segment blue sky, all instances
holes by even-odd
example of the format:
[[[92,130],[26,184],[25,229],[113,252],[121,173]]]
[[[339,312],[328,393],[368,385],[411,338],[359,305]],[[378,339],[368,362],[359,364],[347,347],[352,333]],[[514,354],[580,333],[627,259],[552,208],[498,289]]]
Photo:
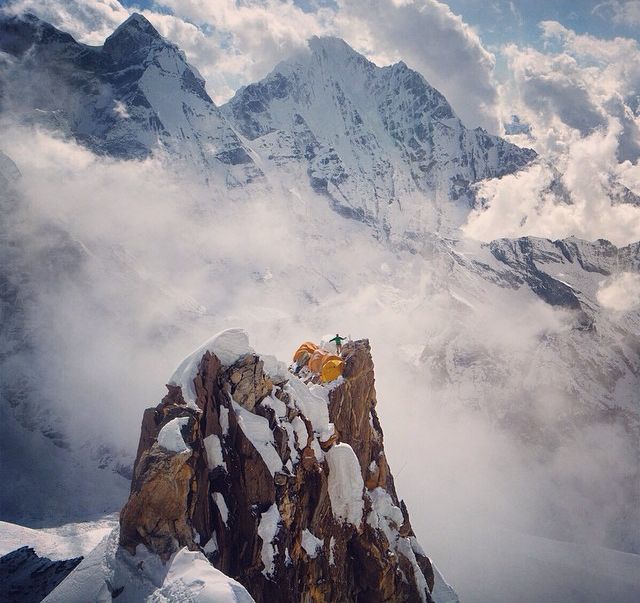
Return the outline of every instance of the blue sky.
[[[448,4],[454,12],[461,15],[466,22],[476,27],[485,44],[490,45],[513,42],[538,45],[540,41],[538,22],[549,20],[557,21],[580,34],[588,33],[597,37],[608,39],[616,36],[635,37],[639,34],[637,27],[616,23],[611,18],[614,5],[600,0],[496,0],[492,1],[480,0],[449,0]]]
[[[467,23],[475,28],[485,45],[493,50],[505,44],[512,43],[529,45],[537,47],[543,45],[540,35],[539,22],[547,20],[557,21],[580,34],[590,34],[602,39],[609,39],[619,36],[640,39],[640,23],[631,24],[612,19],[618,2],[607,0],[447,0],[446,4]],[[149,0],[121,0],[124,6],[153,9],[159,12],[171,12],[160,2]],[[318,7],[333,7],[336,3],[332,0],[295,0],[295,4],[304,10],[312,12]],[[637,15],[640,17],[640,2]]]

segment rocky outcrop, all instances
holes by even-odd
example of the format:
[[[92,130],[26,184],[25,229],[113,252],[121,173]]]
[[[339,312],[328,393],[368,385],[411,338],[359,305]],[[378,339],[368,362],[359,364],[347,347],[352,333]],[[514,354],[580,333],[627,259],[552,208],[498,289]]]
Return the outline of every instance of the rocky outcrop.
[[[185,385],[170,385],[168,394],[156,408],[145,411],[130,498],[121,514],[120,544],[132,553],[142,544],[165,560],[182,547],[202,551],[213,565],[244,585],[257,602],[292,601],[431,601],[433,571],[412,530],[406,506],[398,499],[383,448],[383,435],[377,415],[373,364],[368,341],[361,340],[344,345],[344,376],[328,385],[315,384],[312,373],[281,374],[252,352],[242,354],[229,365],[223,365],[211,346],[195,364],[194,392],[183,392]]]
[[[23,603],[39,603],[82,561],[82,557],[66,560],[53,561],[45,557],[41,557],[30,547],[24,546],[0,557],[0,603],[10,603],[19,601]]]

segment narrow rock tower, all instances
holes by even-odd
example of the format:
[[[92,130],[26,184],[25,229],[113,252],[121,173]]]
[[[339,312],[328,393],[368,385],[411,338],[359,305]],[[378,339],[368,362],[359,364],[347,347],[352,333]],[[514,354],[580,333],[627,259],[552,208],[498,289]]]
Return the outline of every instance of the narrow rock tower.
[[[273,358],[255,355],[243,330],[224,331],[183,362],[167,387],[169,392],[156,408],[145,410],[130,497],[121,514],[120,544],[133,554],[140,543],[167,561],[180,547],[202,551],[214,566],[244,585],[256,602],[344,602],[431,601],[434,578],[432,565],[415,538],[405,504],[398,499],[384,451],[382,431],[375,408],[374,367],[367,339],[345,344],[343,376],[324,386],[294,375]]]

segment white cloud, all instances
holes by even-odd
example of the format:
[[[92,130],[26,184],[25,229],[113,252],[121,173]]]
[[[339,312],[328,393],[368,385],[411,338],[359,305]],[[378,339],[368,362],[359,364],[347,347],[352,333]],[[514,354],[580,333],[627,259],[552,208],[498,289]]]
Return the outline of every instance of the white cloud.
[[[538,236],[553,239],[575,236],[588,240],[605,238],[617,245],[624,245],[640,240],[640,208],[629,204],[612,204],[609,195],[612,175],[632,188],[637,186],[639,168],[628,162],[621,166],[617,163],[616,154],[621,127],[612,119],[608,130],[598,131],[586,137],[568,140],[563,153],[556,153],[556,162],[537,162],[526,170],[502,178],[482,182],[478,188],[478,195],[489,208],[472,212],[464,230],[467,235],[482,240],[490,240],[501,237]]]
[[[77,40],[87,44],[101,45],[117,26],[128,17],[129,13],[117,0],[11,0],[5,10],[14,14],[20,14],[26,12],[31,12],[60,29],[72,35]]]
[[[314,13],[305,12],[289,0],[269,0],[238,3],[233,0],[220,0],[214,3],[203,0],[162,0],[161,4],[170,8],[177,18],[205,25],[216,46],[216,54],[207,55],[203,53],[196,54],[185,47],[188,56],[208,80],[208,89],[218,103],[228,99],[237,88],[262,78],[270,72],[277,63],[305,47],[308,39],[315,35],[323,35],[333,32],[330,24],[334,13],[329,9],[321,9]]]
[[[617,311],[624,312],[638,309],[640,306],[640,275],[635,273],[623,272],[602,282],[597,293],[597,299],[600,304],[605,307]]]
[[[640,207],[618,202],[624,186],[639,194],[640,122],[634,102],[640,90],[640,45],[634,40],[623,38],[604,40],[588,35],[580,35],[553,21],[541,22],[542,35],[547,44],[545,51],[508,45],[502,50],[508,61],[510,80],[500,88],[504,116],[515,113],[531,126],[532,138],[526,136],[514,137],[514,142],[534,147],[540,153],[540,161],[524,172],[481,184],[478,190],[488,210],[473,212],[465,229],[468,235],[485,240],[506,236],[536,235],[554,239],[573,235],[587,239],[606,238],[619,245],[640,240]]]
[[[617,25],[634,26],[640,25],[640,0],[608,0],[597,5],[592,12],[599,15],[606,20],[610,20]]]
[[[545,54],[530,48],[521,50],[514,46],[505,48],[505,54],[510,60],[511,75],[517,82],[521,101],[536,118],[538,129],[542,126],[550,127],[557,118],[562,124],[578,130],[584,135],[605,124],[605,117],[592,96],[591,88],[575,58],[567,54],[551,55]]]

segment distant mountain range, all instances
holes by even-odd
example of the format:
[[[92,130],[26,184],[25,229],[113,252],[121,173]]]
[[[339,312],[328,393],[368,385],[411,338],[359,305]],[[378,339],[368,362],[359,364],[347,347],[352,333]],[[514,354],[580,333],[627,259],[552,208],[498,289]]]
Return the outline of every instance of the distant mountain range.
[[[339,213],[371,224],[378,232],[399,234],[432,231],[450,232],[463,222],[473,202],[473,182],[512,173],[536,158],[535,151],[519,148],[481,129],[467,130],[444,97],[419,74],[401,63],[380,69],[338,38],[313,38],[308,51],[278,65],[263,81],[242,88],[228,104],[218,108],[206,92],[204,80],[175,45],[162,38],[144,17],[135,13],[109,36],[102,47],[88,47],[33,16],[3,18],[0,48],[14,59],[3,75],[5,90],[3,108],[17,111],[22,119],[64,130],[96,152],[123,158],[141,158],[161,149],[195,169],[203,179],[235,187],[257,182],[266,187],[290,173],[305,179],[316,192],[325,196]]]

